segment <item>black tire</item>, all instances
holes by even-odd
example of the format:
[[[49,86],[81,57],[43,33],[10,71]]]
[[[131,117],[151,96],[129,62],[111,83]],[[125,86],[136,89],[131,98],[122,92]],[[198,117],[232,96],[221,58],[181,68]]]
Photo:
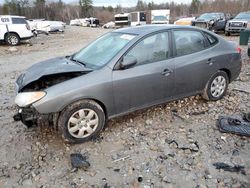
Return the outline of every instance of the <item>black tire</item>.
[[[19,44],[20,44],[20,36],[19,38],[18,34],[14,33],[8,33],[5,38],[5,41],[8,45],[15,46]]]
[[[207,100],[214,101],[216,101],[222,99],[225,95],[226,94],[229,82],[229,78],[226,72],[222,71],[219,71],[213,75],[209,80],[206,85],[202,94],[202,97]],[[221,78],[219,77],[223,77],[225,80],[225,87],[223,91],[222,89],[220,94],[219,92],[217,97],[216,93],[213,94],[212,89],[212,85],[214,85],[215,78],[216,79]],[[224,87],[224,84],[223,85]]]
[[[90,100],[83,100],[76,102],[68,106],[60,113],[58,121],[58,128],[59,130],[62,134],[64,141],[70,143],[82,143],[86,141],[88,141],[94,138],[99,135],[105,124],[105,120],[106,120],[104,111],[100,105],[94,101]],[[71,123],[69,122],[70,118],[74,116],[75,113],[77,116],[77,114],[79,110],[83,110],[84,109],[88,109],[95,112],[94,117],[96,118],[97,115],[98,123],[94,126],[96,127],[94,131],[88,136],[82,137],[83,138],[78,138],[71,134],[79,134],[80,130],[76,130],[75,133],[70,133],[69,129]],[[79,118],[78,120],[78,124],[86,120],[84,120],[80,118],[80,114],[78,114]],[[78,129],[85,128],[87,122],[85,122],[85,125],[80,128],[78,127]],[[77,126],[82,126],[80,125],[73,125],[73,127]],[[85,116],[84,118],[87,116],[83,115]],[[85,130],[84,133],[85,135]]]

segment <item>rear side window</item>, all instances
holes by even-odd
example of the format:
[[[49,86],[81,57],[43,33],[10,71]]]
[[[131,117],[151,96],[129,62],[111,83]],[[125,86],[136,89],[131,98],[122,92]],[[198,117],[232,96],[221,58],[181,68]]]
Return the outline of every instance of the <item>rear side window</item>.
[[[213,46],[213,45],[217,44],[218,40],[218,39],[210,34],[209,34],[205,32],[206,33],[204,33],[209,43],[209,44]]]
[[[185,55],[190,54],[204,50],[206,47],[205,43],[205,39],[201,32],[197,31],[187,30],[177,30],[179,31],[174,31],[174,38],[176,46],[176,50],[177,56],[181,56]]]
[[[23,18],[12,18],[12,23],[15,24],[27,24],[26,20]]]

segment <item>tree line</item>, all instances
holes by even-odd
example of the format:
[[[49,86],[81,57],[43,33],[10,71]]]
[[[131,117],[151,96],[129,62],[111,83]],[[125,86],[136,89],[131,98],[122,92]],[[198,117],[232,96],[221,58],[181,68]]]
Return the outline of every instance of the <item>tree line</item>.
[[[155,4],[153,1],[148,3],[142,0],[138,0],[138,1],[135,7],[126,8],[119,5],[115,7],[110,6],[106,7],[93,7],[93,0],[79,0],[78,3],[72,4],[67,4],[60,0],[56,0],[52,1],[48,0],[5,0],[3,4],[0,7],[0,15],[17,15],[24,16],[29,19],[39,19],[43,18],[49,20],[58,20],[66,22],[69,22],[69,20],[77,18],[91,17],[97,17],[103,23],[114,20],[114,14],[125,12],[140,11],[146,11],[154,9],[171,9],[171,17],[173,20],[181,17],[192,16],[196,16],[202,13],[207,12],[220,12],[229,13],[235,15],[242,11],[246,11],[250,10],[250,0],[192,0],[191,4],[183,4],[185,3],[178,4],[173,1],[168,3]]]

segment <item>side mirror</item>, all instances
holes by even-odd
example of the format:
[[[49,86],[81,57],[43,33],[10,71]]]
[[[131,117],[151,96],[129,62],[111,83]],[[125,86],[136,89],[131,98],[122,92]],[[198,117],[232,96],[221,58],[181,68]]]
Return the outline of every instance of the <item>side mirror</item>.
[[[126,69],[130,67],[131,67],[137,63],[137,59],[133,56],[124,56],[123,59],[120,64],[120,68],[122,69]]]

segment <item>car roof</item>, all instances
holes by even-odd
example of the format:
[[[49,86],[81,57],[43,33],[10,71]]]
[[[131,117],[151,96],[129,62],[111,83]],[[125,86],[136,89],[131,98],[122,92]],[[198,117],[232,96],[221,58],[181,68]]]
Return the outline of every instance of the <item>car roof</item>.
[[[153,24],[149,25],[137,26],[125,28],[115,30],[112,32],[117,32],[130,34],[139,35],[144,35],[150,33],[159,31],[163,30],[172,29],[178,29],[182,28],[183,29],[188,29],[192,28],[193,29],[197,29],[197,28],[190,26],[182,26],[170,24]]]

